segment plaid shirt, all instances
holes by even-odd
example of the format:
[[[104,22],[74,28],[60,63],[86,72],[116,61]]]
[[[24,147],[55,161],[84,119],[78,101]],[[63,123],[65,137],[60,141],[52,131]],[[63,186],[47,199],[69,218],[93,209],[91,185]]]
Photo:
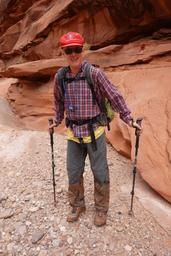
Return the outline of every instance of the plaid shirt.
[[[100,114],[100,111],[98,105],[93,103],[93,99],[91,89],[86,80],[75,80],[71,82],[67,82],[65,85],[65,92],[63,96],[62,88],[58,85],[57,76],[56,74],[55,79],[54,93],[55,103],[55,112],[56,114],[55,121],[57,125],[61,123],[64,117],[64,111],[65,111],[67,118],[73,120],[81,120],[90,119]],[[94,89],[99,100],[100,103],[102,97],[108,98],[111,103],[113,109],[120,114],[120,118],[127,123],[131,120],[130,111],[127,107],[125,102],[122,96],[118,91],[116,87],[110,82],[103,71],[97,68],[93,67],[92,72],[92,78],[94,82]],[[89,135],[88,125],[86,124],[79,126],[74,124],[72,128],[74,133],[74,137],[81,138]],[[82,65],[78,74],[76,74],[80,77],[85,77],[84,72],[84,68],[86,61],[83,61]],[[69,69],[66,74],[66,78],[73,78],[74,76]],[[99,125],[97,124],[93,124],[94,131]]]

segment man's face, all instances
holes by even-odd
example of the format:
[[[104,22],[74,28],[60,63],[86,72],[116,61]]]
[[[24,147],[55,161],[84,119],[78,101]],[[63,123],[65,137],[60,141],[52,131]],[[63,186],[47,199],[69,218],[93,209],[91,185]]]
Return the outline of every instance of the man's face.
[[[65,57],[68,63],[71,68],[73,67],[74,68],[79,68],[82,62],[82,46],[69,46],[67,47],[66,47],[62,49]]]

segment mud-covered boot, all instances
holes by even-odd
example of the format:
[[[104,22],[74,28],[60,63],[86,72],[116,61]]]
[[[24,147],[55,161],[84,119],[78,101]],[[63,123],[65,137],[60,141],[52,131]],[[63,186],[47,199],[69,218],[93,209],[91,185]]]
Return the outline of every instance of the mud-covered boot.
[[[96,211],[94,219],[94,223],[95,225],[100,227],[101,226],[106,225],[107,216],[107,212],[100,211]]]
[[[83,178],[82,176],[79,183],[71,184],[69,184],[68,194],[69,198],[69,202],[71,206],[71,210],[68,215],[67,220],[69,222],[74,222],[78,220],[81,213],[82,213],[86,210],[84,198],[84,191]]]
[[[106,224],[107,216],[107,212],[109,208],[109,182],[101,184],[100,184],[97,182],[95,182],[94,185],[94,195],[95,205],[96,211],[94,219],[94,224],[97,226],[102,226]]]
[[[67,221],[70,222],[74,222],[78,220],[81,213],[84,212],[85,212],[86,209],[85,206],[83,207],[72,207],[71,212],[70,211],[67,217]]]

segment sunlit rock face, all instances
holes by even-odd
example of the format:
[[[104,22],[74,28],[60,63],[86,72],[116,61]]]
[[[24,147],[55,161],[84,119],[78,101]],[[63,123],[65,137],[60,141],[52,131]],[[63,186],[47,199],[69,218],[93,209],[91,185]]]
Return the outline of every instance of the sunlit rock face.
[[[21,3],[12,1],[1,1],[0,10],[0,73],[1,77],[16,78],[8,89],[7,96],[12,109],[20,118],[26,129],[47,130],[48,117],[53,116],[54,111],[53,98],[53,80],[57,69],[66,64],[61,54],[58,44],[59,36],[68,31],[79,31],[85,38],[87,43],[84,58],[95,64],[99,65],[106,73],[109,78],[118,88],[122,93],[134,117],[143,117],[142,125],[143,129],[140,139],[140,146],[138,156],[138,170],[145,181],[171,203],[171,105],[170,101],[171,95],[170,83],[171,79],[171,31],[170,27],[171,15],[171,2],[165,0],[137,1],[93,1],[85,0],[75,1],[67,0],[63,1],[49,0],[28,1],[24,0]],[[134,159],[135,132],[120,120],[117,113],[111,124],[111,130],[107,134],[107,138],[116,150],[127,157]],[[64,133],[65,129],[63,124],[57,129]]]

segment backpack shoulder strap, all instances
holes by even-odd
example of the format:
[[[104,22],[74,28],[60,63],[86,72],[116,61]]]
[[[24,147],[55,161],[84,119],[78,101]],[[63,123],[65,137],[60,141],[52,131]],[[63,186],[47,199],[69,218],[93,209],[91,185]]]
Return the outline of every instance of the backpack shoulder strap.
[[[85,66],[84,73],[85,71],[85,76],[90,88],[92,93],[93,101],[94,104],[98,104],[100,110],[102,111],[102,107],[99,101],[94,88],[94,82],[92,76],[92,72],[93,68],[97,68],[95,66],[88,63],[86,63]]]
[[[84,69],[85,77],[87,81],[92,93],[93,101],[94,104],[98,102],[97,99],[96,94],[94,88],[94,82],[92,77],[92,73],[93,65],[92,65],[88,63],[86,63]]]
[[[65,82],[66,74],[69,68],[68,67],[67,65],[66,67],[64,67],[60,68],[57,72],[57,77],[56,75],[58,82],[59,86],[62,90],[63,94],[65,93]]]

